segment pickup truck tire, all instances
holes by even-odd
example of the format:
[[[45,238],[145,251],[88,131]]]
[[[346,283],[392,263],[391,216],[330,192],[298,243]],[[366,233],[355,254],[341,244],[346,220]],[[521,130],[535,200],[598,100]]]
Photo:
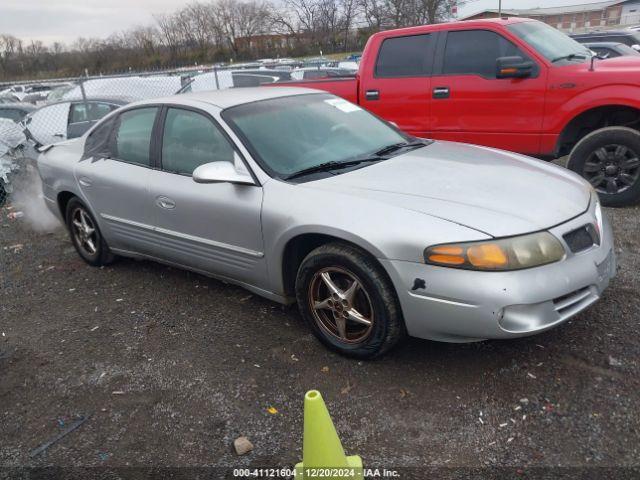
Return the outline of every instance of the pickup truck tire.
[[[384,271],[375,259],[362,250],[344,243],[333,242],[321,246],[309,253],[298,269],[295,288],[298,307],[303,317],[316,337],[328,347],[346,356],[362,359],[370,359],[384,354],[406,336],[406,329],[394,287]]]
[[[567,167],[585,178],[596,190],[603,205],[613,207],[620,207],[634,204],[640,200],[640,132],[626,127],[606,127],[589,133],[576,144],[569,156]]]
[[[115,259],[115,255],[111,253],[99,229],[97,222],[89,210],[79,198],[73,197],[68,202],[65,213],[65,220],[73,244],[80,257],[88,264],[94,266],[104,266],[112,263]]]

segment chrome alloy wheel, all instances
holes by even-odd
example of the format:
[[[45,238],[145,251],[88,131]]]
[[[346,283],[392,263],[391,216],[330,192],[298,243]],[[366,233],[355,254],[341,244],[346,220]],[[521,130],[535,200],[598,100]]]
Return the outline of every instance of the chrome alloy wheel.
[[[98,237],[96,229],[90,216],[83,208],[79,207],[72,212],[72,229],[75,240],[77,244],[87,255],[91,256],[95,255],[97,251]]]
[[[342,342],[351,343],[359,343],[366,339],[372,331],[374,319],[374,313],[371,300],[360,280],[352,273],[347,270],[337,267],[329,267],[322,269],[315,273],[309,285],[308,299],[311,311],[314,319],[320,328]]]
[[[592,185],[599,193],[613,194],[620,193],[633,186],[640,176],[640,160],[634,151],[623,145],[610,144],[599,148],[592,153],[584,165],[583,171],[583,175]]]

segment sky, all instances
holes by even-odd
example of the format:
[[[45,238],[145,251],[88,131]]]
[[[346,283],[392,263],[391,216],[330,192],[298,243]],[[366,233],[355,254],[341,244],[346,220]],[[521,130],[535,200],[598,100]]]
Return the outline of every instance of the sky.
[[[4,33],[11,34],[27,41],[40,40],[49,45],[56,41],[69,44],[79,37],[92,37],[105,38],[111,34],[138,25],[151,24],[154,15],[173,11],[188,3],[191,0],[0,0],[0,34]],[[599,0],[502,0],[503,8],[510,9],[558,6],[582,3],[592,3]],[[466,0],[467,4],[459,8],[459,16],[465,16],[487,8],[497,8],[498,0]]]

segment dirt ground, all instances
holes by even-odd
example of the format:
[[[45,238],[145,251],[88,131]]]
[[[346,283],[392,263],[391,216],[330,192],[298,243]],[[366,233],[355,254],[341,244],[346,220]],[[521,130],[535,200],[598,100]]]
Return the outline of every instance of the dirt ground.
[[[0,212],[0,460],[0,476],[23,475],[9,467],[103,467],[107,469],[142,467],[209,467],[189,474],[206,473],[208,478],[233,477],[233,467],[289,467],[301,459],[303,394],[314,387],[322,392],[348,454],[361,454],[365,466],[398,470],[402,478],[428,478],[421,467],[428,466],[441,474],[508,472],[518,477],[528,472],[573,473],[579,468],[598,477],[610,467],[613,475],[640,475],[640,440],[640,207],[606,211],[614,223],[619,272],[601,301],[566,324],[547,333],[523,339],[458,345],[412,339],[382,359],[370,362],[350,361],[326,350],[312,337],[294,308],[286,308],[219,281],[153,263],[124,259],[107,268],[94,268],[82,263],[61,227],[52,233],[34,233],[23,219],[10,220],[8,208]],[[30,456],[32,450],[64,431],[81,416],[90,416],[83,424],[38,455]],[[249,454],[237,457],[232,446],[233,439],[246,435],[256,447]]]

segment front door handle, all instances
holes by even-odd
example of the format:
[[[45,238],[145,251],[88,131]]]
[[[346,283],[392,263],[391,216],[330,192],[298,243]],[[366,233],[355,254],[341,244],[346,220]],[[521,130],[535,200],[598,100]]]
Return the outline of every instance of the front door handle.
[[[167,197],[163,196],[159,196],[156,200],[156,204],[161,208],[170,210],[175,208],[176,204],[173,200]]]
[[[380,94],[379,90],[366,90],[365,93],[365,99],[368,100],[379,100],[380,96]]]
[[[436,99],[445,99],[450,97],[450,91],[449,87],[437,87],[433,89],[433,98]]]

